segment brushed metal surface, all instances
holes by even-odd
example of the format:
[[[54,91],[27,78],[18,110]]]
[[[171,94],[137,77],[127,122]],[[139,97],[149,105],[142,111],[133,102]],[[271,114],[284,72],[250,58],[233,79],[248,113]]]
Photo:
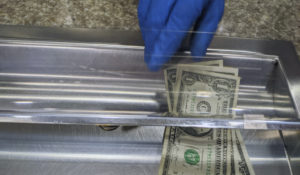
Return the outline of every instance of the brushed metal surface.
[[[73,28],[72,29],[49,27],[20,26],[0,25],[0,37],[2,38],[25,39],[47,41],[59,41],[80,42],[82,48],[85,43],[113,43],[123,45],[128,45],[143,46],[143,41],[141,35],[139,32],[128,31],[108,30]],[[269,55],[277,55],[279,66],[284,76],[284,84],[287,83],[289,91],[288,94],[291,94],[293,104],[292,106],[296,108],[297,117],[300,118],[300,95],[299,91],[300,87],[300,82],[299,78],[300,70],[300,62],[292,43],[287,41],[271,40],[264,40],[246,39],[234,38],[214,37],[209,50],[237,50],[243,54],[248,53],[253,55],[253,53],[261,53]],[[187,37],[187,39],[182,45],[182,50],[187,50],[190,44],[190,37]],[[275,100],[276,102],[277,95],[275,95]],[[277,86],[276,85],[277,89],[282,89]]]
[[[138,127],[121,127],[114,131],[104,131],[97,126],[47,125],[25,124],[0,124],[0,168],[1,174],[8,175],[28,175],[37,174],[46,175],[63,174],[82,175],[105,174],[142,174],[153,175],[157,174],[161,155],[164,127],[154,127],[150,126]],[[288,160],[285,154],[283,143],[277,130],[268,131],[244,130],[242,132],[251,162],[257,175],[270,174],[278,175],[285,174],[289,174]]]
[[[76,125],[59,125],[63,124],[97,124],[101,123],[141,125],[163,125],[244,128],[243,114],[263,115],[266,119],[252,120],[252,130],[261,124],[267,124],[267,129],[299,129],[300,79],[300,63],[291,44],[283,41],[271,41],[216,37],[211,45],[205,60],[224,59],[225,65],[239,67],[242,79],[239,94],[237,116],[236,120],[212,118],[214,119],[168,118],[162,116],[166,110],[165,91],[162,72],[148,72],[144,63],[142,41],[139,33],[119,31],[112,32],[87,29],[63,29],[0,25],[0,123],[0,135],[0,174],[11,175],[23,175],[40,174],[44,175],[65,174],[79,175],[102,174],[157,174],[161,153],[164,127],[160,126],[142,126],[136,127],[124,126],[112,131],[103,131],[98,126]],[[295,131],[283,132],[286,143],[286,152],[278,131],[241,130],[247,149],[256,174],[290,174],[288,153],[293,174],[297,174],[299,169],[298,142],[299,133]],[[186,42],[183,46],[181,57],[189,55]],[[23,124],[25,123],[39,123],[41,124]],[[51,125],[40,123],[56,124]]]
[[[299,174],[300,174],[300,132],[299,130],[293,131],[289,131],[284,130],[282,133],[283,138],[287,154],[288,155],[291,169],[294,175]]]
[[[280,67],[278,57],[254,52],[239,50],[209,49],[207,56],[203,60],[223,59],[225,65],[239,68],[239,74],[242,78],[238,96],[238,104],[236,110],[236,121],[231,118],[194,119],[190,118],[184,119],[169,118],[163,117],[167,109],[166,95],[162,71],[149,73],[143,60],[143,47],[137,46],[89,43],[17,40],[0,39],[0,122],[33,123],[41,123],[92,124],[105,123],[109,124],[154,125],[166,125],[212,127],[244,128],[243,114],[261,115],[265,116],[260,121],[252,120],[251,123],[265,123],[269,129],[297,129],[300,125],[284,72]],[[172,61],[190,62],[187,51]],[[257,125],[252,125],[251,129],[255,129]]]

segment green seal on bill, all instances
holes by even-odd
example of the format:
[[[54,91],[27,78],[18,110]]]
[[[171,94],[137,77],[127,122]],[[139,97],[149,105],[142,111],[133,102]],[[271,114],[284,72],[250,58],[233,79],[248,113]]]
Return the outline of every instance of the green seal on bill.
[[[184,158],[186,162],[187,163],[191,165],[197,165],[195,164],[199,163],[200,159],[200,157],[197,151],[193,149],[187,149],[184,154]]]

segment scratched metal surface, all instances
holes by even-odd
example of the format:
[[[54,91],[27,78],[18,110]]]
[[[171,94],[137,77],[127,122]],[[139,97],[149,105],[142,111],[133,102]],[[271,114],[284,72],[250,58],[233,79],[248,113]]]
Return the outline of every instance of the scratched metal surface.
[[[34,174],[47,175],[62,174],[69,175],[118,174],[154,175],[157,174],[161,157],[162,143],[164,127],[121,127],[114,131],[104,131],[96,126],[49,125],[19,124],[0,124],[0,168],[1,174],[10,175],[30,175]],[[243,130],[242,132],[251,162],[257,175],[271,174],[276,175],[289,174],[288,160],[285,154],[283,144],[279,134],[277,130],[267,131]]]
[[[211,118],[187,119],[166,118],[163,114],[168,111],[166,98],[163,71],[153,72],[148,71],[143,59],[143,47],[138,46],[66,42],[19,40],[8,40],[2,39],[0,43],[0,122],[70,124],[95,124],[99,123],[118,124],[197,126],[204,127],[215,127],[244,128],[243,116],[246,114],[264,116],[259,119],[250,122],[254,123],[265,122],[268,129],[294,129],[300,127],[300,123],[295,105],[298,106],[300,99],[296,89],[298,85],[296,76],[289,81],[288,69],[283,73],[282,65],[290,62],[287,58],[283,59],[288,61],[279,62],[277,56],[242,50],[215,49],[211,47],[203,60],[223,59],[225,65],[239,68],[239,75],[242,79],[239,87],[237,107],[232,109],[237,113],[234,121],[231,116],[227,118]],[[249,43],[253,41],[226,39],[222,38],[215,42],[222,45],[230,44],[237,45],[240,41]],[[187,57],[179,61],[189,61],[187,52],[178,58]],[[257,125],[251,125],[250,129],[256,129]],[[289,70],[294,74],[296,69]]]

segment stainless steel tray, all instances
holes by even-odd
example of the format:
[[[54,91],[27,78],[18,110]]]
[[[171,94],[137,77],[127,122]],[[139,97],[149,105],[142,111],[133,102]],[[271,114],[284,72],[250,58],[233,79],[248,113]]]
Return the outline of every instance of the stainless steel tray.
[[[204,60],[223,59],[226,66],[238,67],[241,78],[236,118],[184,118],[164,117],[164,113],[167,112],[167,105],[162,71],[149,73],[143,60],[143,49],[138,33],[126,32],[71,29],[58,29],[22,28],[7,26],[1,26],[0,32],[0,122],[27,123],[76,124],[107,124],[130,125],[191,126],[217,128],[278,129],[300,129],[299,113],[300,103],[299,79],[300,71],[300,63],[291,44],[283,41],[270,41],[228,38],[215,38]],[[183,50],[180,61],[188,61],[188,53]]]
[[[94,125],[102,123],[129,125],[164,125],[265,129],[299,129],[299,70],[300,64],[292,45],[288,42],[239,39],[235,38],[215,38],[209,50],[207,59],[224,59],[225,65],[239,67],[242,79],[238,105],[241,110],[236,119],[202,118],[169,118],[162,116],[166,109],[165,91],[162,72],[148,72],[144,64],[142,41],[138,34],[134,32],[88,30],[84,29],[66,29],[7,26],[0,26],[0,174],[20,174],[24,175],[39,174],[55,175],[60,174],[85,175],[100,174],[157,174],[161,154],[164,126],[122,126],[113,131],[105,131]],[[256,130],[241,130],[248,152],[256,174],[297,174],[299,167],[298,131]]]
[[[53,175],[62,174],[69,175],[119,174],[142,175],[154,175],[158,173],[159,164],[161,156],[162,142],[164,131],[164,127],[157,126],[121,127],[114,131],[103,131],[98,126],[60,125],[13,124],[0,124],[0,170],[1,174],[12,175],[30,175],[34,174]],[[267,174],[278,175],[291,175],[288,157],[285,150],[283,142],[278,131],[274,130],[265,131],[261,130],[241,130],[251,162],[255,171],[256,175],[263,175]],[[297,170],[292,173],[297,174]]]

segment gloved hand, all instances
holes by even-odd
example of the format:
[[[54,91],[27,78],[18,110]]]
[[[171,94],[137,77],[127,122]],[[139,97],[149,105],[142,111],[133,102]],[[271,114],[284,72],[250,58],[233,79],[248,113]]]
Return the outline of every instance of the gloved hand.
[[[167,62],[173,55],[177,51],[186,35],[193,26],[196,32],[195,32],[191,41],[191,51],[193,56],[204,56],[211,41],[214,33],[223,14],[224,8],[224,0],[139,0],[138,13],[139,22],[145,44],[145,60],[150,70],[156,71],[160,69],[161,65]]]

